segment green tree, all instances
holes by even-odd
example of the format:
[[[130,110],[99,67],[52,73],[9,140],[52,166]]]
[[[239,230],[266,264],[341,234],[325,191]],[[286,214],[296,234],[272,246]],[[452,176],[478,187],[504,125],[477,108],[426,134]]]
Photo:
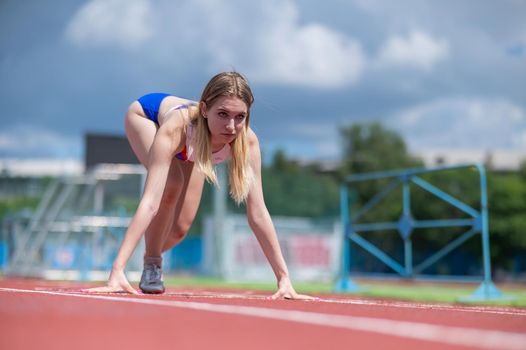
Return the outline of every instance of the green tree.
[[[411,167],[414,166],[421,166],[422,162],[410,154],[402,137],[396,132],[383,127],[379,122],[364,124],[357,124],[339,128],[343,143],[343,169],[344,175]]]
[[[518,173],[504,174],[490,173],[488,177],[488,189],[490,234],[492,258],[494,265],[506,269],[511,269],[514,263],[518,259],[523,259],[526,265],[526,179]]]
[[[268,166],[263,167],[262,172],[263,188],[266,204],[271,215],[284,216],[300,216],[314,218],[336,217],[339,213],[339,184],[332,176],[316,172],[312,166],[307,167],[301,166],[295,161],[287,158],[285,152],[279,150],[274,154],[272,163]],[[244,211],[244,208],[236,208],[232,203],[229,208],[235,212]]]
[[[342,167],[339,174],[342,179],[349,175],[411,167],[422,166],[422,162],[409,153],[404,140],[397,132],[387,129],[379,123],[356,124],[340,128],[343,146],[343,152]],[[397,220],[400,214],[399,202],[401,201],[401,195],[395,192],[374,211],[365,217],[365,221],[374,221]],[[383,188],[391,179],[356,183],[352,185],[354,196],[354,204],[360,206],[364,204]]]

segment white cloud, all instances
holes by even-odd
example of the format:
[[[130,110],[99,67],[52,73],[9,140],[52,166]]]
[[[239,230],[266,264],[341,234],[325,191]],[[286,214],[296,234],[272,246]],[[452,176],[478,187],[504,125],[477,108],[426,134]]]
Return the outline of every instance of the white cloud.
[[[258,67],[260,79],[279,80],[284,82],[297,83],[317,87],[338,87],[358,82],[365,65],[365,58],[359,43],[327,28],[319,25],[310,25],[300,28],[291,27],[287,36],[275,36],[276,41],[269,44],[267,48],[262,48],[269,56],[265,66]]]
[[[262,45],[256,49],[264,59],[257,65],[250,68],[259,81],[273,81],[318,87],[337,87],[354,83],[359,79],[365,64],[365,59],[360,44],[356,41],[328,28],[318,24],[299,25],[297,9],[290,4],[290,10],[282,12],[282,16],[275,16],[280,10],[275,8],[276,14],[269,14],[269,19],[275,19],[259,30]]]
[[[380,50],[378,58],[378,63],[382,66],[407,66],[414,67],[419,69],[428,70],[432,69],[436,64],[448,58],[450,53],[448,40],[435,38],[430,35],[420,30],[413,30],[407,37],[397,36],[391,36],[384,44]]]
[[[241,0],[224,2],[199,0],[178,2],[162,1],[153,6],[146,0],[92,0],[77,12],[65,31],[67,38],[78,45],[95,47],[116,45],[121,48],[142,50],[146,55],[145,59],[155,64],[159,63],[174,66],[191,57],[191,63],[204,61],[205,67],[211,71],[236,69],[245,73],[252,82],[262,82],[322,88],[335,88],[356,83],[364,70],[366,60],[359,41],[318,23],[300,23],[300,15],[296,3],[291,0],[273,0],[248,2]]]
[[[62,158],[65,157],[79,157],[81,154],[82,142],[78,137],[70,135],[61,135],[52,130],[37,129],[23,125],[17,125],[8,128],[0,132],[0,155],[7,154],[13,157],[39,156],[56,157]]]
[[[478,150],[506,149],[526,152],[526,110],[504,99],[463,98],[463,97],[439,99],[398,112],[389,122],[389,125],[403,134],[412,150],[419,151],[426,149],[441,149],[450,148]]]
[[[65,32],[66,38],[75,44],[82,47],[116,46],[128,49],[134,49],[138,48],[153,35],[152,22],[152,8],[148,0],[91,0],[81,7],[71,20],[67,27]]]
[[[243,1],[232,1],[216,6],[211,6],[209,2],[201,1],[191,2],[190,14],[184,17],[196,19],[194,38],[206,46],[211,60],[210,65],[216,69],[229,69],[233,67],[246,73],[252,81],[296,85],[321,88],[334,88],[357,83],[365,66],[365,56],[358,41],[318,23],[300,23],[299,11],[296,2],[284,0],[250,2],[249,6]]]

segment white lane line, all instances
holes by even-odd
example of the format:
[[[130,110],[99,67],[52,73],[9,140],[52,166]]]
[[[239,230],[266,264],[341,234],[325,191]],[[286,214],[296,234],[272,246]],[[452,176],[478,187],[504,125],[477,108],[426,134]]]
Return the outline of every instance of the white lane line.
[[[374,306],[401,308],[428,309],[438,310],[479,313],[496,314],[505,315],[526,316],[526,309],[520,309],[506,308],[491,306],[473,306],[453,305],[441,304],[419,303],[388,301],[362,300],[357,299],[324,299],[319,300],[326,303],[347,304]]]
[[[320,297],[315,302],[338,304],[348,304],[355,305],[376,306],[386,308],[422,309],[431,310],[439,310],[449,312],[478,313],[503,315],[522,316],[526,316],[526,308],[515,308],[499,306],[453,305],[447,304],[425,303],[416,303],[407,301],[385,300],[350,299],[326,298]],[[182,291],[169,291],[163,295],[169,296],[191,298],[222,299],[239,299],[266,300],[268,295],[257,294],[253,293],[214,292],[213,290],[207,291]],[[61,289],[43,288],[34,288],[36,290],[71,293],[83,293],[67,288]]]
[[[381,301],[377,300],[351,299],[332,299],[320,297],[316,302],[339,304],[364,305],[369,306],[375,306],[393,308],[402,308],[419,309],[438,310],[450,312],[480,313],[491,314],[521,316],[526,317],[526,309],[522,308],[511,308],[495,306],[459,305],[424,303],[414,303],[406,301],[386,300]],[[190,298],[217,299],[239,299],[266,300],[269,296],[259,294],[247,293],[226,293],[210,291],[180,291],[178,292],[168,292],[164,295],[169,296]],[[68,292],[66,289],[62,292]],[[48,289],[40,289],[43,290],[50,290]]]
[[[255,317],[329,327],[341,328],[356,331],[363,331],[398,337],[462,346],[469,346],[487,349],[526,349],[526,334],[511,332],[439,325],[375,318],[316,313],[315,312],[297,311],[247,306],[212,304],[208,303],[150,299],[144,299],[133,297],[121,297],[101,295],[77,294],[60,292],[5,288],[0,288],[1,292],[44,294],[128,303],[173,307],[177,308]]]
[[[521,316],[526,316],[526,309],[520,308],[510,308],[495,306],[458,305],[423,303],[404,302],[393,300],[386,301],[357,299],[331,299],[322,297],[316,300],[316,302],[339,304],[347,304],[398,308],[426,309],[473,313],[480,313],[506,315]],[[181,291],[179,292],[168,292],[164,295],[170,296],[192,298],[225,299],[242,299],[263,300],[269,297],[261,294],[241,293],[227,293],[208,291]]]

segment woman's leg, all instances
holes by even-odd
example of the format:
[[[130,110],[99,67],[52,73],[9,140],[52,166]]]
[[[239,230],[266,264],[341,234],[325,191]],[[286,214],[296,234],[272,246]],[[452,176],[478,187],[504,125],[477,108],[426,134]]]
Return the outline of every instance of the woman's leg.
[[[192,224],[196,215],[200,203],[204,182],[204,175],[197,170],[191,162],[181,163],[185,181],[182,194],[175,209],[170,229],[165,237],[162,248],[163,252],[172,248],[182,241],[186,235]]]
[[[125,129],[128,140],[133,151],[143,166],[148,170],[148,165],[149,153],[155,137],[158,127],[154,122],[141,115],[143,113],[142,108],[139,103],[136,101],[131,104],[125,117]]]
[[[179,161],[173,161],[170,168],[169,177],[163,193],[162,204],[157,214],[152,221],[145,233],[146,250],[145,253],[145,266],[153,264],[157,266],[156,270],[160,270],[162,265],[161,256],[161,251],[166,233],[170,228],[173,221],[174,208],[182,191],[181,185],[184,181],[184,177]],[[149,153],[157,131],[157,125],[153,122],[143,116],[142,108],[138,102],[134,102],[129,109],[125,119],[125,127],[127,136],[132,149],[141,163],[148,169]],[[164,289],[160,280],[152,284],[159,288],[157,292]]]
[[[174,226],[174,222],[183,222],[185,232],[188,230],[195,216],[200,200],[204,179],[203,175],[197,172],[192,172],[193,164],[191,163],[174,160],[171,167],[161,204],[161,208],[148,228],[145,236],[146,244],[146,252],[144,260],[144,269],[141,277],[140,288],[144,293],[163,293],[165,289],[162,279],[162,262],[161,253],[165,250],[166,240]],[[185,236],[181,235],[179,241]]]
[[[170,231],[174,217],[174,212],[181,206],[188,186],[188,176],[185,176],[184,170],[184,163],[177,160],[173,160],[170,169],[161,201],[160,207],[156,215],[149,226],[145,234],[145,257],[158,258],[160,259],[164,242]]]
[[[169,174],[158,213],[154,218],[145,233],[145,240],[146,246],[145,257],[156,257],[160,259],[162,245],[167,231],[169,230],[173,219],[174,208],[182,191],[182,185],[185,181],[180,162],[174,160],[171,165]],[[142,108],[138,102],[134,102],[129,109],[125,119],[125,129],[131,147],[141,163],[148,169],[149,153],[157,131],[157,125],[150,120],[142,116]]]

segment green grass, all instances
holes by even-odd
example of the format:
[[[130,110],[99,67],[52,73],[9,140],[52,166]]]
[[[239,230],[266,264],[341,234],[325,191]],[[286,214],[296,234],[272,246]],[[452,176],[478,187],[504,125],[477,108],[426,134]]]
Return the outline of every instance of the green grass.
[[[459,298],[471,295],[477,288],[478,284],[456,284],[433,282],[411,282],[358,280],[357,284],[363,289],[356,293],[338,295],[347,295],[386,299],[426,302],[449,303],[459,303]],[[267,283],[229,282],[217,278],[188,276],[168,276],[165,282],[168,287],[216,289],[250,290],[266,292],[270,293],[276,289],[275,283]],[[518,307],[526,307],[526,286],[497,286],[507,298],[497,301],[487,301],[468,304],[496,305]],[[334,285],[330,283],[294,283],[295,289],[300,293],[320,295],[332,294]]]
[[[428,302],[451,303],[460,303],[459,299],[470,296],[474,293],[478,285],[453,286],[449,285],[429,284],[422,284],[416,283],[399,285],[393,284],[374,284],[370,285],[364,284],[368,288],[361,294],[370,297]],[[499,288],[504,295],[503,300],[479,302],[473,304],[495,305],[521,307],[526,307],[526,289],[510,288]]]

